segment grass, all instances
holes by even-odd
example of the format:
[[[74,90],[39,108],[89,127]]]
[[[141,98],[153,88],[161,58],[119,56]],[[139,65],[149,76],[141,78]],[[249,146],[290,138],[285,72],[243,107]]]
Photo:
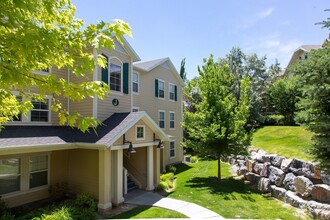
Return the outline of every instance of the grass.
[[[151,207],[141,206],[136,208],[135,208],[127,212],[122,213],[118,215],[111,217],[113,219],[127,219],[134,218],[132,219],[139,218],[187,218],[186,216],[180,213],[177,213],[177,212],[165,209],[156,207]]]
[[[242,180],[237,180],[232,177],[229,171],[231,167],[227,164],[222,163],[222,178],[221,182],[215,177],[217,170],[217,161],[201,161],[196,164],[187,165],[183,164],[178,165],[176,175],[177,176],[176,189],[169,196],[169,197],[195,203],[218,213],[226,218],[242,218],[265,219],[302,219],[295,215],[295,208],[289,207],[285,207],[285,203],[275,199],[251,189],[246,186]],[[303,219],[309,219],[308,216],[303,216]]]
[[[253,136],[252,145],[256,148],[261,148],[269,153],[273,153],[290,158],[297,158],[302,159],[308,161],[312,161],[312,156],[308,152],[312,144],[311,138],[313,134],[301,127],[295,126],[267,126],[257,130]]]

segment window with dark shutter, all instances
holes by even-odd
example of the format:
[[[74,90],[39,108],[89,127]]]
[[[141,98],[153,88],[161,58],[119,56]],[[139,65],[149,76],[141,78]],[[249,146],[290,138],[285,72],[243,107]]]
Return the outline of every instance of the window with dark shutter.
[[[108,79],[109,75],[108,77],[108,57],[106,55],[102,54],[105,58],[106,60],[106,67],[104,68],[102,68],[101,75],[102,73],[102,78],[101,76],[103,83],[104,81],[107,85],[109,81]]]

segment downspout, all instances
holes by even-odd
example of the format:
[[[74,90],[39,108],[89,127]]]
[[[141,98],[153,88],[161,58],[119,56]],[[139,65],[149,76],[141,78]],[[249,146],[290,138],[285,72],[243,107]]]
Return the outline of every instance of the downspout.
[[[70,115],[70,96],[68,96],[67,101],[67,110]],[[70,79],[70,71],[68,67],[67,74],[67,81],[69,87]]]
[[[133,97],[134,99],[133,92],[133,87],[132,89],[133,83],[133,70],[134,72],[133,67],[133,60],[131,57],[131,72],[130,76],[131,74],[130,86],[131,90],[130,88],[131,92],[130,90],[131,96],[131,107],[130,112],[134,111],[133,110],[133,106],[134,102]]]
[[[98,97],[96,93],[94,93],[93,102],[92,111],[92,115],[94,118],[98,118],[98,107],[97,109],[98,101]],[[98,80],[98,63],[97,65],[98,54],[95,48],[93,49],[94,59],[96,63],[93,74],[93,80],[94,82]]]

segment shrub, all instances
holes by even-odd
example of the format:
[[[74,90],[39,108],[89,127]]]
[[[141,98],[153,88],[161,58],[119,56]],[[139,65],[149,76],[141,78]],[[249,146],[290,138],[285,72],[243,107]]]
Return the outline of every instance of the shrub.
[[[14,220],[15,218],[15,217],[10,211],[7,205],[1,198],[1,195],[0,198],[0,220]]]
[[[166,168],[166,173],[175,173],[176,171],[176,167],[172,165],[167,165]]]
[[[55,183],[55,184],[50,186],[49,189],[50,196],[52,200],[56,201],[61,200],[65,198],[68,191],[68,183],[64,182],[59,182],[61,183]]]
[[[66,207],[64,206],[59,209],[54,211],[50,214],[41,214],[43,215],[39,218],[33,218],[33,220],[73,220],[74,218],[73,219],[71,212],[72,214],[72,208]]]
[[[164,173],[166,174],[162,174],[160,177],[160,179],[161,181],[174,180],[174,174],[172,173]]]
[[[198,162],[198,158],[196,156],[192,156],[191,158],[190,156],[190,163],[197,163]]]
[[[167,190],[169,188],[166,182],[160,182],[156,189],[159,191]]]
[[[280,115],[275,115],[275,114],[273,115],[267,115],[265,118],[264,126],[265,125],[284,125],[284,116]]]

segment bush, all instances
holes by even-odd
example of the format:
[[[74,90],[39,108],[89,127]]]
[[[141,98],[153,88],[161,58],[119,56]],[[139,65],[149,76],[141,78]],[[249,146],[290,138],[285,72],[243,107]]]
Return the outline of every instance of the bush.
[[[166,182],[160,182],[156,189],[159,191],[167,190],[169,187]]]
[[[50,186],[49,189],[50,196],[52,200],[56,201],[61,200],[65,198],[68,191],[68,183],[64,182],[59,182],[61,183],[55,183],[55,184]]]
[[[190,156],[190,163],[197,163],[198,162],[198,158],[196,156],[192,156],[191,158]]]
[[[176,171],[176,167],[172,165],[167,165],[166,168],[166,173],[175,173]]]
[[[284,116],[280,115],[275,115],[275,114],[273,115],[269,115],[265,116],[265,120],[264,125],[284,125]]]
[[[71,212],[72,214],[72,208],[65,207],[61,207],[60,209],[54,211],[50,214],[41,214],[43,215],[39,218],[33,218],[33,220],[73,220],[74,218],[73,219]]]
[[[160,179],[161,181],[174,180],[174,174],[172,173],[164,173],[166,174],[162,174],[160,177]]]

